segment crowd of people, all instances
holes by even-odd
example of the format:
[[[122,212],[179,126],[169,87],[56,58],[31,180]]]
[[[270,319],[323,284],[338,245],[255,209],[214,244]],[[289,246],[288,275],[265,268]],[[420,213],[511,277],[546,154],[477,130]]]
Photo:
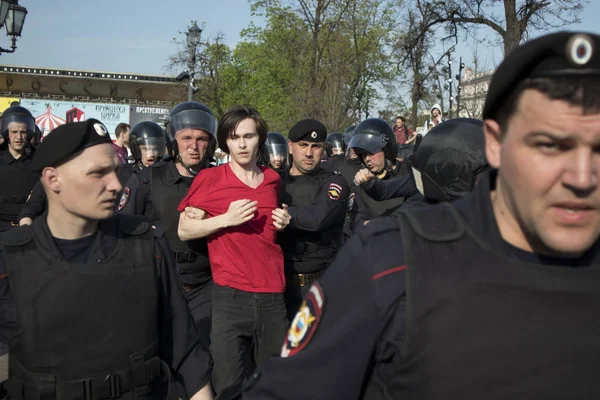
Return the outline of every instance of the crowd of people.
[[[530,41],[506,57],[492,79],[481,120],[465,118],[442,120],[440,106],[433,107],[423,136],[411,130],[399,116],[393,126],[380,118],[368,118],[342,132],[331,132],[317,119],[301,119],[284,134],[272,132],[256,108],[233,105],[218,120],[209,106],[191,100],[172,108],[165,127],[146,120],[132,127],[121,123],[114,143],[103,123],[94,119],[61,125],[40,140],[32,113],[20,106],[9,107],[0,118],[0,340],[9,348],[9,378],[0,385],[0,395],[10,399],[284,399],[599,398],[600,384],[595,374],[600,366],[600,252],[600,55],[600,35],[562,31]]]

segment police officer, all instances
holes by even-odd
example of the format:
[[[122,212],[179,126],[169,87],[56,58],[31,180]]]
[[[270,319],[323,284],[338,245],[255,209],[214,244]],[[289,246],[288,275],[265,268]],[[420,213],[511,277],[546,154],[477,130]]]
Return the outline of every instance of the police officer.
[[[597,151],[600,135],[600,35],[562,31],[533,40],[510,53],[496,71],[489,88],[483,112],[487,159],[493,170],[485,173],[469,195],[453,203],[445,203],[373,222],[352,238],[322,279],[311,287],[283,345],[283,357],[269,360],[253,385],[249,385],[245,399],[338,399],[469,398],[473,399],[540,398],[599,398],[600,384],[596,373],[600,368],[600,320],[597,316],[600,304],[600,161]]]
[[[198,335],[177,278],[171,251],[160,230],[153,228],[146,218],[114,215],[114,202],[121,187],[115,173],[119,161],[105,126],[94,118],[83,122],[66,124],[54,129],[39,147],[30,166],[39,173],[49,201],[47,216],[34,220],[33,225],[20,227],[0,234],[0,333],[10,342],[9,379],[2,384],[3,394],[12,399],[140,399],[212,398],[210,386],[210,356]],[[181,385],[176,389],[175,380]]]
[[[346,150],[346,144],[344,143],[344,139],[343,134],[335,132],[329,134],[326,139],[326,153],[327,157],[331,157],[335,155],[344,155]]]
[[[159,162],[131,177],[123,192],[118,208],[119,213],[135,215],[146,215],[153,223],[160,224],[165,230],[165,235],[174,251],[181,280],[195,322],[199,331],[205,335],[210,329],[211,291],[212,281],[206,240],[202,239],[184,242],[180,240],[177,233],[179,217],[178,206],[187,193],[195,175],[204,168],[208,167],[216,148],[216,141],[215,137],[217,122],[212,111],[206,105],[196,102],[184,102],[174,107],[169,114],[167,128],[167,149],[173,160]]]
[[[263,154],[264,160],[262,160],[262,164],[273,169],[281,175],[289,168],[289,156],[288,143],[285,137],[279,133],[275,132],[268,132],[267,139],[264,145]]]
[[[349,190],[345,180],[341,175],[323,170],[320,166],[320,161],[325,150],[326,128],[321,122],[311,119],[306,119],[297,123],[290,129],[288,137],[292,161],[291,168],[282,176],[280,201],[287,206],[291,221],[279,238],[284,255],[286,279],[286,290],[285,297],[289,315],[293,316],[310,284],[320,278],[335,256],[341,244],[344,219],[347,207]]]
[[[164,131],[157,123],[150,121],[142,121],[134,126],[131,130],[129,137],[129,144],[134,162],[122,165],[119,169],[118,173],[119,181],[123,186],[127,184],[132,174],[139,172],[144,168],[158,162],[167,154],[166,150],[165,135]]]
[[[349,145],[362,160],[369,179],[375,179],[382,182],[387,181],[402,175],[408,175],[408,172],[401,162],[396,160],[397,152],[396,136],[393,129],[387,122],[378,118],[371,118],[362,122],[356,127]],[[405,197],[397,197],[380,201],[374,200],[359,187],[355,191],[355,201],[358,207],[358,211],[353,221],[353,229],[361,227],[375,217],[389,215],[403,204]]]
[[[363,167],[362,161],[354,151],[348,145],[353,136],[356,125],[351,125],[343,132],[343,145],[345,149],[345,153],[331,156],[322,164],[322,168],[328,171],[332,171],[341,174],[346,181],[350,189],[348,207],[345,218],[342,242],[344,243],[352,234],[352,222],[358,212],[358,206],[355,200],[356,193],[352,183],[356,173]]]
[[[462,197],[471,191],[479,175],[490,168],[485,157],[485,140],[483,134],[483,124],[481,120],[466,118],[457,118],[440,123],[429,132],[416,147],[416,151],[405,161],[409,174],[392,180],[380,181],[373,179],[373,175],[364,170],[359,171],[355,177],[355,182],[360,184],[366,194],[373,199],[381,201],[401,197],[408,197],[407,201],[401,207],[405,210],[410,207],[420,207],[441,202],[450,202]]]
[[[31,171],[30,166],[34,150],[30,145],[30,141],[35,131],[35,120],[27,109],[19,106],[7,108],[2,115],[0,125],[0,133],[6,144],[6,150],[0,152],[0,231],[5,231],[14,227],[18,226],[18,216],[21,209],[33,187],[39,178],[39,174]]]

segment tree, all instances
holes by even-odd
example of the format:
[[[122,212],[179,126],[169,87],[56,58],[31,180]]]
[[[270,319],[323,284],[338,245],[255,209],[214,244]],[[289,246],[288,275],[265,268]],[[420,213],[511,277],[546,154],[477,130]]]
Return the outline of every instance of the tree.
[[[522,40],[534,31],[544,31],[550,29],[556,29],[580,21],[579,16],[584,6],[589,0],[460,0],[438,0],[435,4],[437,14],[443,19],[451,23],[456,24],[466,32],[474,26],[484,26],[493,30],[501,37],[505,56],[518,47]]]

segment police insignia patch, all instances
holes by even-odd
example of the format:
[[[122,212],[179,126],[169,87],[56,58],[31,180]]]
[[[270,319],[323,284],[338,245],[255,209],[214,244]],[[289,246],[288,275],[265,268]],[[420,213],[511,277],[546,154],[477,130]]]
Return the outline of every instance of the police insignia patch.
[[[126,205],[127,204],[130,197],[130,191],[129,187],[126,186],[123,191],[122,195],[120,199],[118,207],[118,211],[121,211]]]
[[[588,63],[592,57],[594,52],[594,48],[593,43],[591,39],[588,35],[580,34],[581,35],[576,35],[570,39],[567,45],[567,54],[571,61],[578,65],[584,65]]]
[[[317,281],[312,286],[294,319],[290,327],[282,348],[281,357],[287,357],[295,355],[307,346],[314,334],[320,321],[324,304],[324,296],[323,291]]]
[[[348,210],[351,210],[353,206],[355,199],[355,193],[351,193],[349,196],[348,206]]]
[[[342,188],[339,184],[331,183],[328,188],[327,193],[329,198],[333,200],[339,200],[342,194]]]
[[[317,132],[313,131],[311,134],[311,138],[316,139],[318,135]]]

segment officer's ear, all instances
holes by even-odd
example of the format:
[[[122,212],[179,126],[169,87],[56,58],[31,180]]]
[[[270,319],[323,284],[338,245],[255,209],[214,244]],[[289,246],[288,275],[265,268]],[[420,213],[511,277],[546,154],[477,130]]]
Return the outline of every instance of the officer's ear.
[[[42,184],[47,191],[49,190],[57,193],[60,192],[60,188],[61,188],[58,171],[55,167],[47,167],[42,170],[41,176]]]
[[[485,140],[486,157],[490,166],[495,169],[500,168],[501,159],[502,137],[502,131],[498,123],[495,120],[487,119],[483,121],[483,125]]]
[[[292,148],[293,142],[292,144],[291,140],[288,139],[288,153],[291,154],[292,154]]]

